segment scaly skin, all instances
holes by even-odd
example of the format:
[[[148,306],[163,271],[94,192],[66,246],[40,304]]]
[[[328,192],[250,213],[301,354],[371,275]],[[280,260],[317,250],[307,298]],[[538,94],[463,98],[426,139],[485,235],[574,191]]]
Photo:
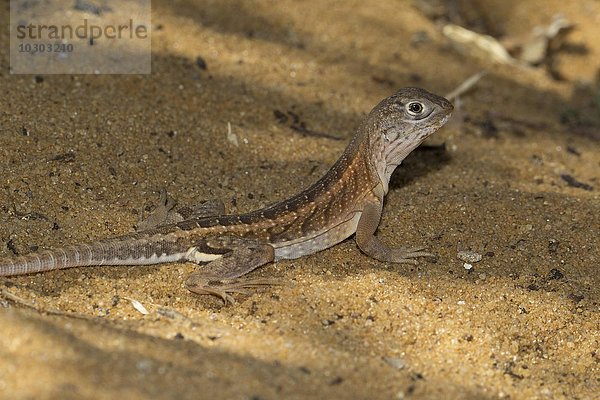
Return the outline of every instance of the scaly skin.
[[[447,100],[418,88],[404,88],[384,100],[373,109],[359,128],[341,157],[323,177],[309,188],[291,198],[268,207],[240,215],[225,215],[222,204],[211,202],[185,216],[172,210],[174,204],[163,198],[165,204],[145,227],[156,225],[141,232],[115,238],[40,252],[14,258],[0,259],[0,276],[11,276],[79,266],[114,265],[146,265],[169,262],[208,263],[189,277],[185,284],[194,293],[218,295],[226,301],[234,302],[229,293],[242,291],[244,288],[273,283],[269,281],[253,281],[237,279],[263,264],[282,259],[291,259],[314,253],[335,245],[355,233],[358,246],[364,253],[380,261],[403,263],[416,263],[415,257],[432,255],[419,248],[388,248],[374,234],[380,221],[384,197],[388,190],[389,179],[395,169],[409,153],[447,121],[453,108]]]

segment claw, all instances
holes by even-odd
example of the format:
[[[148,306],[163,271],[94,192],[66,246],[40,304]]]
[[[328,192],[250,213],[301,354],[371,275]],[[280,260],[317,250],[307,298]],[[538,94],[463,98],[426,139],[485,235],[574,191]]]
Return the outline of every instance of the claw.
[[[235,304],[235,300],[232,296],[228,294],[226,289],[222,290],[209,286],[199,287],[187,285],[187,289],[196,294],[201,295],[212,295],[218,297],[223,300],[225,306],[226,305],[231,304],[231,305]]]

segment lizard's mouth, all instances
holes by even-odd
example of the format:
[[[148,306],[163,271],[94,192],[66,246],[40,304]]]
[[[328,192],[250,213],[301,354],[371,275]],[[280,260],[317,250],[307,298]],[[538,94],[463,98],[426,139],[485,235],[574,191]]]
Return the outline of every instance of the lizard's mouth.
[[[445,115],[441,121],[441,125],[445,125],[446,123],[450,118],[452,114],[450,113],[449,112],[446,116]]]
[[[446,123],[449,119],[451,115],[451,113],[449,113],[445,115],[440,119],[438,124],[433,123],[427,128],[423,129],[423,133],[418,137],[419,144],[429,136],[435,132],[444,125],[446,124]],[[434,126],[438,126],[435,129]]]

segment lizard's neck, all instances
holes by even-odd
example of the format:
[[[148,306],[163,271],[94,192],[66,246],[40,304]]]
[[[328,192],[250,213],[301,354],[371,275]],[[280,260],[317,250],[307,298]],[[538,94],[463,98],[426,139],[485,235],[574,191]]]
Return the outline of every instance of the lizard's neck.
[[[354,136],[340,157],[325,175],[303,193],[308,194],[317,201],[322,197],[325,202],[333,196],[340,197],[347,200],[348,206],[352,199],[362,197],[382,184],[376,166],[381,163],[378,161],[379,155],[375,154],[371,151],[372,147],[369,142],[368,137],[361,128]],[[387,183],[385,186],[387,192]]]
[[[389,183],[391,176],[395,170],[412,151],[421,144],[426,137],[437,129],[429,127],[406,135],[391,142],[385,142],[384,135],[378,134],[372,134],[367,136],[365,140],[367,142],[366,149],[362,154],[371,164],[371,168],[374,182],[377,178],[381,185],[383,195],[387,194],[389,187]]]

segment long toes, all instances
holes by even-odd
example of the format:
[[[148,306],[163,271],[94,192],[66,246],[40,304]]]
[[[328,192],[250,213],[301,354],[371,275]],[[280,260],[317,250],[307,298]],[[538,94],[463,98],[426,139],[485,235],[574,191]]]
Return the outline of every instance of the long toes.
[[[407,253],[406,252],[405,257],[409,258],[420,257],[435,257],[435,256],[433,253],[425,252],[416,251],[418,252],[413,252]]]
[[[239,287],[250,288],[254,288],[268,286],[280,286],[284,284],[284,282],[280,280],[274,279],[270,279],[266,278],[264,279],[246,280],[237,284]]]
[[[222,290],[215,288],[207,286],[200,287],[196,286],[186,285],[188,290],[196,294],[201,295],[212,295],[218,297],[222,299],[225,305],[230,304],[235,304],[235,300],[226,290]]]
[[[395,260],[396,263],[405,264],[419,265],[418,261],[410,258],[401,258],[403,259],[399,259]]]
[[[403,247],[397,248],[398,251],[403,252],[408,254],[411,253],[421,252],[421,251],[426,249],[426,247],[424,246],[417,246],[413,247]]]
[[[435,254],[423,251],[424,247],[413,247],[411,248],[398,248],[392,249],[391,258],[392,262],[398,263],[418,265],[418,261],[414,258],[423,257],[435,257]]]
[[[284,283],[278,280],[270,279],[262,279],[235,281],[219,281],[207,280],[204,278],[199,281],[194,275],[191,275],[185,284],[187,289],[196,294],[201,295],[213,295],[222,299],[225,303],[234,304],[236,300],[229,294],[241,294],[245,295],[249,293],[247,289],[278,285],[283,285]]]

